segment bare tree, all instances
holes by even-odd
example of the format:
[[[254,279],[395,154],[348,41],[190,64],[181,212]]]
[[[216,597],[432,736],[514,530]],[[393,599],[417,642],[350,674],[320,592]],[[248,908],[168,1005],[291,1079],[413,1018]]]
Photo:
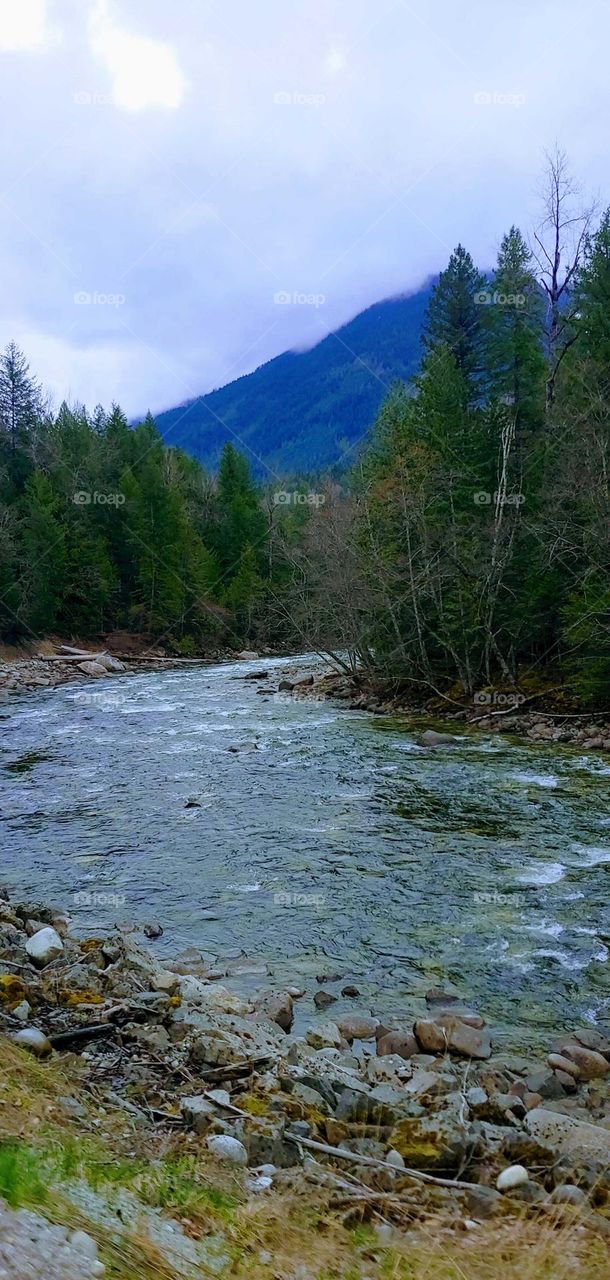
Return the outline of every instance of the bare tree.
[[[547,299],[547,350],[549,363],[546,390],[547,408],[553,403],[558,370],[567,351],[577,337],[573,325],[574,311],[570,304],[570,294],[596,209],[595,203],[588,206],[582,205],[580,187],[571,175],[566,154],[556,146],[552,152],[546,152],[546,166],[541,189],[543,212],[541,220],[533,235],[532,254],[538,266],[539,281]]]

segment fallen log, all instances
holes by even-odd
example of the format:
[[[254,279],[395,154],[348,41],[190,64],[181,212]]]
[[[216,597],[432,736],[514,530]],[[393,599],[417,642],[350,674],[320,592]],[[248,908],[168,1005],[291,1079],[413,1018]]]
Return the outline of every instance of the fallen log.
[[[75,663],[79,663],[85,661],[99,661],[100,658],[108,656],[107,651],[100,651],[97,653],[89,653],[70,655],[41,655],[41,660],[48,662]]]
[[[118,1029],[113,1023],[98,1023],[75,1028],[68,1031],[48,1036],[49,1041],[54,1049],[60,1049],[72,1043],[80,1043],[106,1035],[113,1035]]]
[[[286,1131],[284,1135],[286,1140],[298,1145],[338,1158],[343,1159],[373,1167],[389,1170],[402,1176],[410,1177],[425,1182],[449,1188],[470,1190],[479,1188],[479,1184],[463,1181],[437,1177],[420,1171],[407,1168],[399,1169],[389,1162],[359,1153],[349,1151],[307,1138],[294,1135]]]

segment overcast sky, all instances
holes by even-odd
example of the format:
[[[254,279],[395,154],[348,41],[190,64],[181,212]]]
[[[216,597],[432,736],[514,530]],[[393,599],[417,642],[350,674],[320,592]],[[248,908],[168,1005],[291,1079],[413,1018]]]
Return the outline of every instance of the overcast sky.
[[[600,0],[338,0],[0,0],[0,94],[2,121],[0,191],[0,346],[15,337],[55,398],[108,404],[116,398],[129,415],[171,406],[225,383],[290,347],[308,346],[376,300],[415,288],[444,265],[453,246],[461,239],[483,268],[492,264],[501,235],[514,221],[527,230],[535,214],[543,149],[560,141],[585,189],[607,199],[610,8]]]

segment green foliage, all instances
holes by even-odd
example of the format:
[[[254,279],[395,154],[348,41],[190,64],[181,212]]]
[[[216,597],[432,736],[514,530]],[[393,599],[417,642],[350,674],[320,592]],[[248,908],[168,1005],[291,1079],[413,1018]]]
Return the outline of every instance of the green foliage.
[[[428,311],[423,348],[428,352],[440,345],[448,348],[464,381],[464,392],[468,400],[476,400],[479,394],[484,366],[484,335],[482,318],[486,288],[486,277],[476,269],[469,253],[460,244],[452,254],[446,270],[442,272],[433,291]]]
[[[55,632],[74,637],[96,637],[111,629],[127,629],[176,647],[177,653],[194,654],[210,643],[243,643],[260,621],[260,602],[271,576],[276,590],[286,578],[285,560],[276,552],[272,567],[268,556],[269,524],[246,460],[230,445],[226,448],[217,482],[179,450],[166,448],[151,416],[132,430],[117,404],[107,416],[99,407],[90,419],[83,407],[62,404],[54,420],[42,412],[40,396],[21,353],[11,344],[0,366],[0,599],[0,636],[13,640]],[[10,417],[10,389],[14,386],[15,413]]]
[[[459,245],[431,298],[423,364],[411,390],[396,385],[384,403],[355,481],[360,503],[355,528],[362,596],[367,602],[362,630],[355,643],[362,662],[384,677],[436,687],[457,682],[471,694],[499,678],[507,684],[550,661],[559,662],[582,702],[607,707],[610,687],[610,413],[608,406],[610,375],[610,214],[588,242],[575,288],[577,298],[571,348],[550,407],[545,405],[546,365],[542,294],[525,240],[514,226],[502,241],[494,278],[484,286],[468,255]]]
[[[0,1142],[0,1195],[12,1208],[43,1203],[47,1197],[48,1174],[41,1159],[36,1152],[23,1143],[18,1144],[11,1141]]]

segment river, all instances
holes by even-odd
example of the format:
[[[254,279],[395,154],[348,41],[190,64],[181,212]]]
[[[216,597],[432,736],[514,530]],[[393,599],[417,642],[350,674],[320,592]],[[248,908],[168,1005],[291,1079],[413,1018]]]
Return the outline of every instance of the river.
[[[115,922],[161,922],[165,933],[154,945],[160,955],[195,945],[209,961],[230,969],[233,989],[300,983],[308,989],[299,1014],[311,1021],[317,974],[336,972],[335,995],[348,981],[361,991],[358,1000],[341,997],[324,1017],[348,1010],[402,1016],[424,1009],[423,994],[432,985],[450,984],[471,998],[507,1046],[544,1047],[555,1032],[595,1020],[610,1010],[608,884],[610,869],[609,763],[602,755],[471,732],[457,747],[428,751],[418,746],[416,729],[396,720],[260,691],[263,683],[243,677],[264,667],[276,681],[296,660],[261,661],[166,671],[57,688],[3,702],[0,789],[3,882],[21,896],[68,907],[77,930],[92,934]],[[297,663],[302,674],[312,659]]]

